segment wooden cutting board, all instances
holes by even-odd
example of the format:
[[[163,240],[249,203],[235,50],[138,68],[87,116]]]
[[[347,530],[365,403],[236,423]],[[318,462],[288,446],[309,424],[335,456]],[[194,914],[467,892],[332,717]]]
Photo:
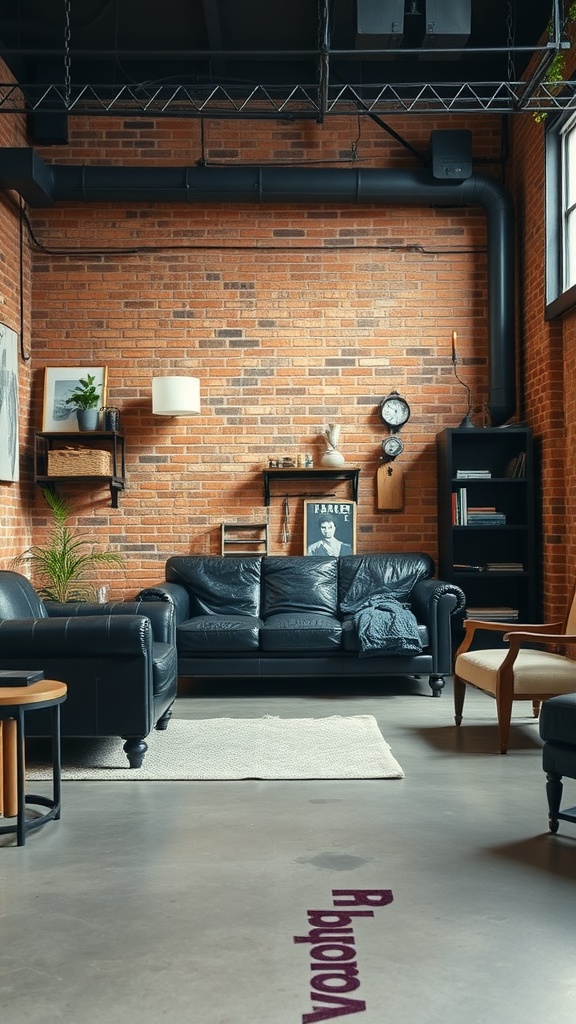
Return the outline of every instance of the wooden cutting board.
[[[377,511],[389,511],[400,510],[404,508],[404,473],[402,467],[393,463],[388,463],[379,467],[377,471],[376,487],[377,497]]]

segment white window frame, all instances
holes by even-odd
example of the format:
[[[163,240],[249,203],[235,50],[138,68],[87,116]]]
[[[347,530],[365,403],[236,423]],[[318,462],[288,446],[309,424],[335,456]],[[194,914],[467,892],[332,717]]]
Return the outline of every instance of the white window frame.
[[[576,113],[572,112],[552,123],[546,133],[546,299],[545,320],[552,320],[576,305]]]

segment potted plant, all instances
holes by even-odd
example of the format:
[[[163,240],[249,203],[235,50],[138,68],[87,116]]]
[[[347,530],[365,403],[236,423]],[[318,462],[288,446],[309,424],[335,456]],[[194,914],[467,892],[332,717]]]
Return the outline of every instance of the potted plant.
[[[31,567],[33,579],[41,585],[35,588],[42,599],[60,602],[96,600],[95,587],[85,579],[92,570],[101,566],[122,565],[125,561],[120,553],[109,550],[97,551],[86,541],[76,536],[67,523],[72,511],[67,501],[52,488],[45,488],[43,494],[53,514],[54,523],[45,546],[33,545],[12,561],[14,568],[26,563]]]
[[[87,374],[86,378],[80,378],[79,382],[70,396],[65,400],[65,404],[73,406],[76,410],[79,430],[83,431],[96,430],[98,425],[100,398],[98,390],[103,385],[95,383],[95,375]]]

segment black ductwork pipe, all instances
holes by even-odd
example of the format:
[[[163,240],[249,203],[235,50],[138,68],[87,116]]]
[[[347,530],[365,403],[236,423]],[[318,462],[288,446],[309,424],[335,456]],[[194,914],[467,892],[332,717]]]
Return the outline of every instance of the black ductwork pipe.
[[[485,213],[487,225],[487,245],[489,360],[488,405],[492,426],[502,425],[515,414],[514,237],[513,209],[510,195],[498,181],[488,176],[474,175],[463,181],[436,180],[427,170],[302,168],[290,167],[134,167],[46,164],[33,149],[0,149],[0,188],[15,190],[32,206],[49,206],[57,202],[178,202],[201,203],[215,202],[324,203],[360,203],[432,206],[436,207],[479,206]]]

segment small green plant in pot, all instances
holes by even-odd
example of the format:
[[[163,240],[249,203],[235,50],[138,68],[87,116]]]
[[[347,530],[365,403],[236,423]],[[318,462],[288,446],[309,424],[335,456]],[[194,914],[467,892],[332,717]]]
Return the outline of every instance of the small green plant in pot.
[[[60,602],[81,601],[91,601],[96,599],[95,587],[85,578],[101,566],[120,566],[125,563],[121,553],[110,551],[97,551],[86,541],[76,536],[67,524],[71,514],[71,508],[68,502],[52,488],[47,488],[42,492],[53,514],[54,523],[45,546],[33,545],[13,560],[12,564],[16,569],[24,564],[29,564],[37,592],[42,599]]]
[[[84,431],[91,430],[96,430],[98,426],[99,410],[101,398],[98,390],[103,385],[95,383],[95,375],[87,374],[86,378],[80,378],[79,382],[70,396],[65,400],[65,404],[72,406],[76,409],[79,429]]]

